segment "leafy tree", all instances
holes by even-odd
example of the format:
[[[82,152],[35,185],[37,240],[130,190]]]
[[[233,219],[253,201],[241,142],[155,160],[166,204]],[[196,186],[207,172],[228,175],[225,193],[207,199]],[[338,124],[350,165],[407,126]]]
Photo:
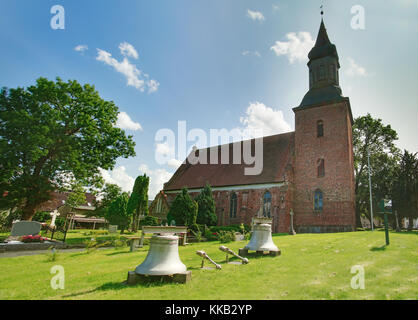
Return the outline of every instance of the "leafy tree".
[[[118,225],[118,226],[122,233],[128,228],[130,221],[130,216],[127,211],[127,208],[129,197],[128,193],[124,193],[117,197],[110,205],[106,212],[105,218],[110,224],[114,225]]]
[[[198,205],[197,223],[204,225],[213,226],[217,224],[217,217],[215,213],[215,203],[210,185],[207,183],[200,193],[195,199]]]
[[[81,185],[77,184],[74,187],[74,188],[67,198],[66,203],[69,207],[74,208],[86,203],[86,200],[85,191]]]
[[[103,100],[93,86],[87,84],[82,86],[76,80],[64,82],[58,77],[55,82],[40,77],[34,86],[13,89],[3,88],[0,92],[0,195],[8,190],[8,195],[0,199],[0,209],[7,209],[19,206],[23,212],[22,219],[31,220],[38,206],[51,198],[51,191],[70,189],[76,181],[84,186],[94,186],[101,180],[100,168],[107,170],[113,168],[118,157],[135,156],[133,136],[126,136],[124,131],[116,127],[118,108],[113,102]]]
[[[405,150],[396,171],[393,193],[393,210],[397,210],[398,215],[400,219],[405,218],[409,219],[408,229],[412,231],[413,219],[418,217],[418,160],[417,153],[413,154]]]
[[[197,203],[190,196],[188,192],[187,188],[183,188],[181,193],[177,195],[171,206],[169,211],[167,215],[167,220],[170,225],[173,219],[177,225],[184,225],[192,229],[197,229],[196,222],[198,207]]]
[[[128,212],[133,216],[132,229],[135,233],[138,229],[139,217],[141,215],[147,216],[149,212],[148,207],[148,196],[149,178],[144,174],[143,176],[139,176],[136,178],[132,193],[129,199],[128,206]]]
[[[375,203],[373,208],[376,208],[379,194],[385,196],[391,189],[392,174],[398,157],[399,150],[394,146],[394,141],[398,139],[396,131],[392,129],[390,125],[384,125],[381,119],[373,119],[370,114],[366,115],[355,119],[353,127],[353,138],[355,181],[356,209],[356,216],[357,226],[361,228],[360,216],[363,212],[370,219],[369,199],[368,158],[368,150],[370,153],[370,167],[372,174],[372,191]]]
[[[113,202],[124,193],[118,185],[106,183],[103,188],[99,191],[95,193],[96,199],[94,205],[96,208],[91,215],[99,217],[105,217],[108,209],[112,202]]]

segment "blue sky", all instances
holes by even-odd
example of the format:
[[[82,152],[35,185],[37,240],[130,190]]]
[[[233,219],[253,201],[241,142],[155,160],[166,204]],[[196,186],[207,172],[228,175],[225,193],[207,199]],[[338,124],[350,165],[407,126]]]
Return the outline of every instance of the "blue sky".
[[[354,117],[369,113],[391,125],[399,134],[398,146],[413,152],[418,151],[416,122],[418,115],[416,97],[418,79],[417,44],[415,39],[418,32],[418,1],[411,0],[385,1],[372,0],[362,1],[204,0],[124,0],[120,1],[100,0],[38,0],[0,0],[0,86],[14,87],[32,85],[38,77],[70,79],[93,84],[104,99],[113,100],[124,113],[120,123],[135,139],[137,156],[129,159],[119,159],[113,172],[104,173],[106,179],[129,189],[137,175],[145,172],[151,176],[151,198],[175,170],[175,165],[160,165],[155,161],[156,147],[155,134],[159,129],[168,128],[177,133],[178,120],[187,121],[187,129],[200,128],[208,132],[212,129],[227,129],[263,126],[268,127],[268,133],[279,133],[295,129],[292,108],[298,105],[308,89],[308,74],[304,52],[317,35],[320,22],[319,5],[325,4],[324,20],[331,40],[337,47],[340,58],[340,82],[344,95],[350,97]],[[65,30],[53,30],[49,24],[53,15],[49,11],[56,4],[65,8]],[[351,29],[351,8],[355,5],[363,5],[365,12],[365,30]],[[86,46],[86,50],[76,51],[76,46]],[[278,40],[278,53],[272,49]],[[119,49],[122,43],[125,51]]]

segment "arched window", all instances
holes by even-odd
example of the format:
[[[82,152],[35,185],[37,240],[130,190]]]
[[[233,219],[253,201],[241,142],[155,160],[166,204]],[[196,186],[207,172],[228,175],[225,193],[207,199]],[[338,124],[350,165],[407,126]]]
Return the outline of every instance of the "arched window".
[[[264,195],[263,200],[263,217],[271,217],[271,202],[272,198],[271,193],[267,191]]]
[[[230,218],[236,218],[237,210],[237,196],[234,192],[231,196],[230,201]]]
[[[317,123],[317,137],[323,137],[324,133],[324,125],[322,120],[319,120]]]
[[[325,175],[325,166],[324,159],[318,159],[318,163],[317,161],[318,167],[318,177],[324,177]]]
[[[321,190],[319,189],[318,188],[315,192],[314,197],[314,210],[317,211],[322,211],[323,209],[323,194]]]

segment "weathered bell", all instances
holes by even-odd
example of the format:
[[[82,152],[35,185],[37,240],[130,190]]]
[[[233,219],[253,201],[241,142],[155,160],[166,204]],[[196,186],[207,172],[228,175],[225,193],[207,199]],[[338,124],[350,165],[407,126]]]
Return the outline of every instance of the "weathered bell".
[[[276,252],[280,251],[274,243],[272,239],[271,228],[271,224],[265,223],[261,224],[255,224],[253,227],[253,231],[250,242],[243,248],[246,250],[263,251]]]
[[[171,275],[186,272],[187,270],[186,266],[180,260],[178,248],[178,241],[179,237],[174,235],[154,235],[151,239],[148,254],[144,262],[135,269],[135,274],[148,275]]]

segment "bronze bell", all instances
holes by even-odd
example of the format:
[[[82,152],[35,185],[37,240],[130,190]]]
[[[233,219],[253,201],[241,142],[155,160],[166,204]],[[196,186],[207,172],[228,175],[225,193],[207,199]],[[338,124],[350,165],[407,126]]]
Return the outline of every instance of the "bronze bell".
[[[171,234],[166,234],[164,235],[154,235],[151,239],[148,254],[144,262],[135,269],[135,274],[148,275],[171,275],[186,272],[187,270],[186,266],[180,260],[178,248],[178,241],[179,237]]]

